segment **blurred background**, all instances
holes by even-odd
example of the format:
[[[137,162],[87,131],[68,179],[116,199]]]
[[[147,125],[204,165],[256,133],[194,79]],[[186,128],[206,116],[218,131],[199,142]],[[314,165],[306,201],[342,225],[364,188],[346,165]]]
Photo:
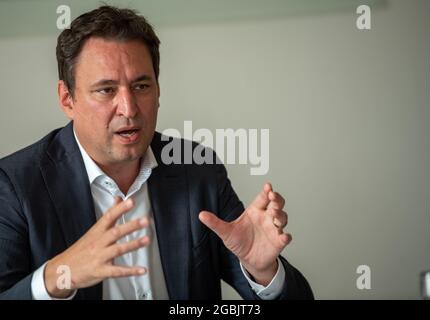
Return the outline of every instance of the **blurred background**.
[[[282,254],[308,278],[317,299],[420,299],[419,273],[430,268],[430,5],[429,0],[383,0],[379,1],[327,0],[140,0],[136,1],[104,1],[109,4],[136,9],[153,24],[161,40],[161,105],[157,129],[176,128],[182,132],[185,119],[193,121],[193,128],[270,129],[270,171],[264,176],[250,176],[250,165],[229,165],[228,169],[234,188],[247,205],[266,181],[271,181],[275,189],[286,197],[289,216],[288,230],[293,234],[293,241]],[[84,12],[99,6],[100,1],[0,0],[0,158],[36,141],[53,129],[65,125],[67,120],[58,107],[56,92],[57,72],[55,54],[56,38],[61,31],[57,29],[57,6],[70,6],[72,19]],[[371,30],[358,30],[356,9],[361,3],[371,7]],[[359,290],[356,285],[358,265],[369,265],[371,272],[371,289]],[[224,299],[240,298],[229,286],[223,285]]]

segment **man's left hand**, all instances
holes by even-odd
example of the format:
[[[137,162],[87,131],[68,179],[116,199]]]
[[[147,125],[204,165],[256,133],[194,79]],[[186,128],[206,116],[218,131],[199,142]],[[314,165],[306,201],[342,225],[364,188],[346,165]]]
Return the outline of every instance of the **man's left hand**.
[[[288,219],[287,213],[283,210],[285,203],[284,198],[278,193],[273,191],[270,183],[266,183],[261,191],[254,200],[237,219],[231,222],[226,222],[220,219],[213,213],[206,211],[199,212],[199,220],[216,233],[222,240],[225,246],[237,256],[244,267],[253,277],[256,282],[262,285],[267,286],[276,274],[277,268],[277,258],[280,253],[292,240],[291,234],[283,232],[283,228],[287,225]]]

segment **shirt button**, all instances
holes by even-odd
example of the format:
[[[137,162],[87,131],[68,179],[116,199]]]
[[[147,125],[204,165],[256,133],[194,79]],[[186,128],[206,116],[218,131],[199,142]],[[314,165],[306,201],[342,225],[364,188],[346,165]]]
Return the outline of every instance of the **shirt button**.
[[[144,292],[140,294],[139,297],[140,300],[146,300],[150,299],[151,295],[149,292]]]

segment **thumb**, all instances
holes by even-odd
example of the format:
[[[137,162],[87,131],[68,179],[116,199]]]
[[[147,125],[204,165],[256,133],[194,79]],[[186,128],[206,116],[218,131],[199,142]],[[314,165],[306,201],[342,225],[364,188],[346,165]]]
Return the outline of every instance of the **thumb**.
[[[220,219],[214,214],[208,211],[201,211],[199,215],[199,217],[200,221],[213,231],[223,240],[230,234],[230,231],[232,227],[230,224]]]

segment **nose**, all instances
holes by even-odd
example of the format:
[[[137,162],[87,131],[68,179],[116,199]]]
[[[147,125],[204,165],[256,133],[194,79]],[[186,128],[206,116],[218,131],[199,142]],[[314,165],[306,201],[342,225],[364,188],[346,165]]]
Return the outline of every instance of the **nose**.
[[[116,99],[117,105],[117,110],[116,108],[117,115],[126,117],[127,118],[131,118],[135,117],[136,114],[138,109],[137,107],[135,98],[129,88],[121,88],[118,92]]]

